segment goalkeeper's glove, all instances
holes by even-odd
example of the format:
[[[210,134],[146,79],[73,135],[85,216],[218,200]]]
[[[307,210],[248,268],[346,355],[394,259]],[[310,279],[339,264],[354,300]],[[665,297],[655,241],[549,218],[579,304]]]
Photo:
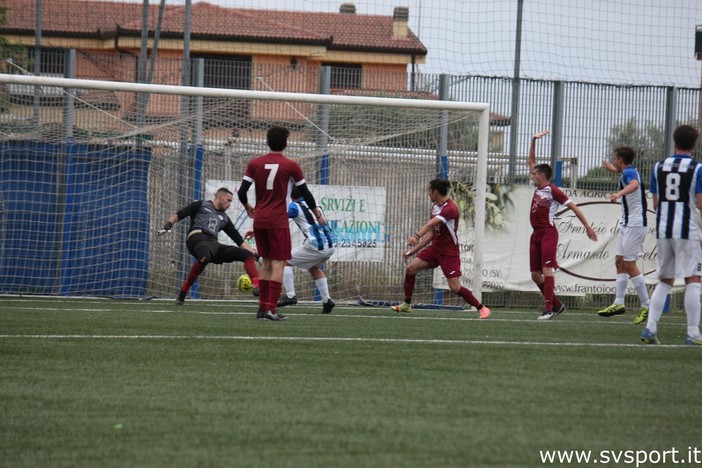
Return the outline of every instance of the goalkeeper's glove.
[[[174,224],[170,222],[166,222],[162,229],[161,229],[156,233],[160,236],[166,233],[170,233],[172,229],[173,225]]]

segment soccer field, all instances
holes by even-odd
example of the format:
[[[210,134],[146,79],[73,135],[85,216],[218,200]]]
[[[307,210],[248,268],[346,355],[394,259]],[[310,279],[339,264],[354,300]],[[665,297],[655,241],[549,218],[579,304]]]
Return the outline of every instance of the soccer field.
[[[536,310],[494,310],[490,320],[478,320],[476,312],[422,310],[400,316],[387,309],[338,306],[331,315],[319,315],[320,305],[299,305],[285,309],[291,319],[281,323],[255,320],[256,303],[188,301],[182,308],[165,301],[134,301],[0,298],[0,467],[183,466],[349,466],[542,466],[541,450],[681,450],[702,446],[700,438],[700,348],[682,346],[686,328],[684,314],[664,315],[658,332],[663,346],[642,346],[638,339],[642,326],[632,325],[633,313],[603,320],[592,311],[568,311],[555,321],[536,321]]]

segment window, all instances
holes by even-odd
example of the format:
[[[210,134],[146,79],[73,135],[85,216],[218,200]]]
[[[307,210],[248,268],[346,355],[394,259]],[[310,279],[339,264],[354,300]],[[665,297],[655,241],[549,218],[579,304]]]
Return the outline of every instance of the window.
[[[198,55],[191,58],[204,58],[204,87],[231,89],[243,89],[247,90],[251,89],[251,56],[238,56]]]
[[[252,71],[252,61],[250,56],[210,55],[194,55],[192,59],[199,58],[204,59],[204,87],[228,89],[239,89],[248,90],[252,89],[251,81]],[[241,119],[250,119],[250,100],[233,99],[227,105],[228,113],[232,120]],[[215,127],[221,125],[221,118],[216,116],[206,117],[204,124],[206,128],[211,126]],[[223,105],[222,99],[217,98],[205,98],[203,102],[206,108],[213,105]],[[191,78],[191,83],[195,83],[193,74]],[[192,70],[194,74],[194,66]]]
[[[43,104],[50,103],[55,104],[55,100],[64,98],[63,88],[51,86],[43,86],[39,87],[21,84],[7,84],[5,88],[13,101],[26,103],[28,99],[33,99],[39,89],[39,96]],[[43,76],[64,78],[65,74],[65,49],[51,48],[40,48],[39,74]],[[34,73],[34,47],[25,49],[27,55],[20,59],[20,63],[25,63],[25,66],[29,68],[30,72]]]
[[[57,76],[65,77],[65,49],[51,48],[41,48],[40,68],[40,72],[42,75]]]
[[[346,88],[357,89],[361,88],[362,82],[362,69],[361,65],[346,64],[338,63],[323,63],[323,66],[331,66],[331,88]]]

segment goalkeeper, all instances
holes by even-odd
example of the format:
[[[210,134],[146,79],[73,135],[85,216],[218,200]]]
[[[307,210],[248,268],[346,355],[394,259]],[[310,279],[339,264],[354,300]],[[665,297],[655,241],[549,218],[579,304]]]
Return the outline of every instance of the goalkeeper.
[[[176,300],[176,305],[183,305],[188,292],[192,285],[209,263],[220,264],[238,261],[243,262],[246,272],[251,279],[254,287],[253,295],[258,296],[259,275],[256,265],[256,252],[244,240],[225,212],[231,205],[233,198],[233,193],[225,187],[218,189],[213,200],[203,201],[195,201],[177,211],[170,216],[162,229],[158,231],[158,235],[162,235],[171,231],[175,222],[190,216],[190,226],[187,237],[186,245],[190,254],[197,259],[193,264]],[[224,231],[239,247],[221,244],[217,238],[219,231]]]

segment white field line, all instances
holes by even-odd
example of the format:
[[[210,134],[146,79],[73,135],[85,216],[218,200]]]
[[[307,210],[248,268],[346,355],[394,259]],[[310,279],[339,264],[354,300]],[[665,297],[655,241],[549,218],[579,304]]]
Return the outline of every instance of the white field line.
[[[472,311],[461,312],[455,311],[459,315],[452,317],[419,316],[410,314],[387,313],[382,315],[350,314],[343,312],[361,310],[367,311],[372,310],[367,307],[339,307],[332,313],[323,317],[333,318],[376,319],[409,320],[448,321],[510,322],[515,323],[544,323],[536,320],[537,313],[517,311],[494,311],[491,317],[486,320],[481,320],[475,316],[476,312]],[[70,308],[48,307],[13,307],[13,310],[47,312],[80,312],[125,313],[148,313],[210,315],[253,316],[256,311],[216,311],[188,310],[186,306],[174,306],[164,309],[152,309],[144,307],[121,310],[114,308]],[[565,316],[547,323],[579,324],[601,324],[635,326],[630,320],[625,321],[619,320],[570,320],[570,318],[582,314],[570,315]],[[296,313],[290,308],[291,313],[290,318],[301,317],[316,317],[324,315],[318,313]],[[667,317],[666,321],[683,322],[685,319],[685,315]],[[502,315],[518,315],[523,318],[501,318]],[[287,313],[286,308],[281,311]]]
[[[201,340],[205,341],[214,340],[253,341],[295,341],[308,342],[312,341],[335,342],[353,342],[415,344],[464,345],[477,345],[520,346],[585,347],[653,348],[698,348],[690,345],[670,345],[646,346],[641,344],[562,342],[528,342],[497,340],[451,340],[429,339],[403,339],[348,337],[293,337],[249,336],[185,335],[25,335],[12,335],[0,334],[0,339],[37,339],[60,340],[82,339],[89,340]]]

